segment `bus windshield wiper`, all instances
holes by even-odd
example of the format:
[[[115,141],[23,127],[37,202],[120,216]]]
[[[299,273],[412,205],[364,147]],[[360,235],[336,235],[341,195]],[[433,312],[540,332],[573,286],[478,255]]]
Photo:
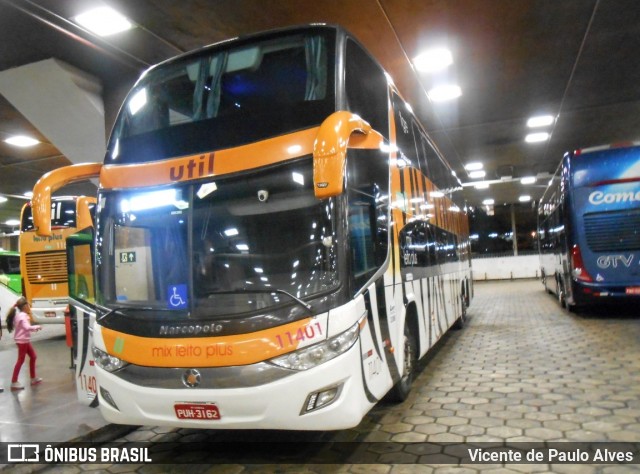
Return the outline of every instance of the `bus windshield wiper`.
[[[310,312],[312,308],[310,304],[307,303],[298,297],[284,290],[275,288],[277,289],[269,290],[272,292],[283,294],[289,297],[297,302],[301,305],[305,307]]]
[[[96,318],[96,321],[99,322],[112,315],[116,313],[122,314],[126,311],[130,310],[143,311],[173,311],[172,309],[146,306],[142,307],[122,306],[118,306],[113,308],[101,307],[99,308],[103,309],[108,310],[106,313]]]
[[[224,291],[214,291],[206,294],[209,295],[224,294],[251,293],[252,294],[271,294],[276,293],[283,294],[289,297],[309,311],[312,311],[312,306],[300,298],[284,290],[280,289],[273,289],[265,290],[255,289],[257,290],[241,288],[236,288],[236,289]]]

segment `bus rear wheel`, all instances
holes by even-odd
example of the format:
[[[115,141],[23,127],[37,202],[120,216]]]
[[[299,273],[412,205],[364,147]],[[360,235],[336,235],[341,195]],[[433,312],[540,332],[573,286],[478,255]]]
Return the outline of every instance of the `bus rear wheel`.
[[[469,305],[469,299],[465,292],[465,288],[463,283],[461,294],[461,314],[452,325],[453,329],[459,330],[463,328],[466,322],[467,313],[466,312]]]
[[[403,363],[401,378],[391,390],[388,397],[390,401],[397,402],[403,402],[409,395],[414,378],[417,361],[417,344],[414,336],[411,332],[408,322],[406,322],[404,328],[403,346],[404,356],[404,365]]]
[[[558,300],[559,303],[562,308],[566,308],[566,298],[564,290],[562,283],[559,282],[561,281],[556,280],[556,292]]]

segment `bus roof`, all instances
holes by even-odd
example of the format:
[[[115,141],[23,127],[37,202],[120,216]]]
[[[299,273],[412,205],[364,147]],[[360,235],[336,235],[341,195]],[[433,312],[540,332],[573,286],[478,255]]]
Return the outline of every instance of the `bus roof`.
[[[576,156],[582,155],[590,153],[612,149],[635,147],[640,145],[640,141],[624,141],[622,142],[617,142],[610,144],[596,146],[583,148],[575,150],[573,154]]]

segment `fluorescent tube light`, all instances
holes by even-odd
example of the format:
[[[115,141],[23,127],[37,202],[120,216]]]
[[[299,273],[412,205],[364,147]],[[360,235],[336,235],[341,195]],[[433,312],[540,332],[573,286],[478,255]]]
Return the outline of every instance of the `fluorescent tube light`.
[[[541,116],[536,116],[529,118],[527,122],[527,126],[531,128],[542,127],[551,125],[554,121],[554,117],[550,115],[543,115]]]
[[[550,134],[546,132],[536,132],[538,133],[533,133],[526,135],[525,140],[526,142],[531,143],[542,142],[547,140],[550,136]]]
[[[436,102],[442,102],[454,99],[460,97],[462,94],[461,88],[456,85],[443,85],[441,86],[437,86],[433,88],[428,92],[428,96],[431,101]]]
[[[132,28],[132,23],[125,17],[110,7],[100,7],[88,11],[79,15],[74,18],[76,22],[90,31],[100,36],[109,36]]]
[[[40,143],[39,141],[30,137],[22,135],[17,135],[6,139],[5,142],[11,145],[22,147],[30,147]]]
[[[470,162],[472,163],[468,163],[463,167],[468,171],[475,171],[483,169],[483,163],[479,162]]]
[[[452,53],[447,48],[432,48],[420,54],[413,59],[414,65],[418,71],[430,73],[444,69],[453,63]]]

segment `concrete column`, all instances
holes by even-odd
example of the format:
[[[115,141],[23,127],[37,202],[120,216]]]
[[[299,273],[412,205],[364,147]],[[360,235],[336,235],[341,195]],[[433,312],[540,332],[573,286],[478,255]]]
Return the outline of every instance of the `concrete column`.
[[[101,84],[97,79],[67,64],[55,59],[49,59],[0,72],[0,93],[62,153],[73,163],[102,162],[106,146],[106,136]]]
[[[512,239],[514,256],[518,255],[517,232],[515,213],[515,209],[514,204],[511,204],[510,207],[511,216],[512,234]]]

